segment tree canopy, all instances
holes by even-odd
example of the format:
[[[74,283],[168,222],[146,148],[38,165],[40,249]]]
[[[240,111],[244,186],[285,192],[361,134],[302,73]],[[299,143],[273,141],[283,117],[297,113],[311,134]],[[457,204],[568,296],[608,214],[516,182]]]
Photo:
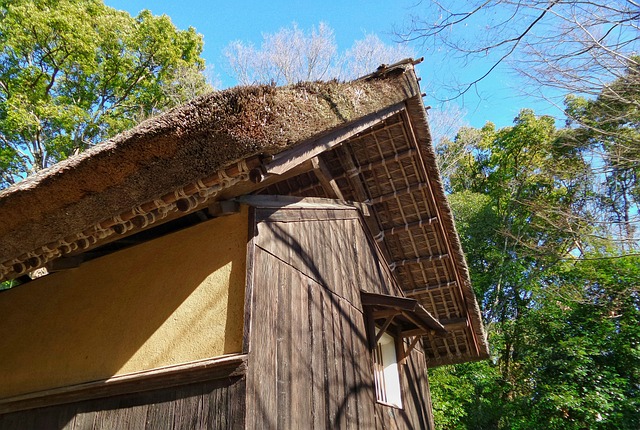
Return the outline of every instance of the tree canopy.
[[[155,16],[144,10],[135,18],[126,13],[106,6],[99,0],[12,0],[0,2],[0,188],[9,185],[28,174],[35,172],[135,125],[139,120],[208,90],[202,71],[205,63],[200,56],[203,45],[202,37],[192,28],[185,31],[178,30],[167,16]]]
[[[480,129],[461,129],[454,141],[443,140],[437,149],[451,203],[470,268],[472,282],[481,305],[492,351],[491,361],[439,368],[431,371],[436,423],[441,429],[634,429],[640,427],[640,270],[639,242],[635,230],[637,219],[637,163],[629,162],[638,146],[633,134],[638,124],[632,113],[609,103],[606,89],[595,99],[571,98],[567,107],[583,117],[583,122],[558,129],[552,117],[537,116],[530,110],[522,110],[512,126],[497,130],[491,123]],[[626,87],[629,80],[615,81],[608,87],[638,100]],[[608,128],[616,128],[616,133],[602,133]]]

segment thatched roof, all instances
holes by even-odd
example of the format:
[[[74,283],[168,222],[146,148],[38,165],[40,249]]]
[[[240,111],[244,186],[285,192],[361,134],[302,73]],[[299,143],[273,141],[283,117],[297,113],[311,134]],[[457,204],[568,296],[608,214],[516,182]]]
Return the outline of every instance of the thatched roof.
[[[417,78],[411,61],[405,61],[353,82],[308,83],[284,87],[258,86],[232,88],[193,100],[0,192],[0,276],[4,279],[16,277],[69,255],[75,255],[167,219],[175,218],[220,199],[256,192],[340,198],[370,203],[374,216],[369,228],[376,234],[402,288],[435,316],[449,323],[449,336],[424,339],[430,364],[443,364],[487,357],[487,346],[479,312],[470,283],[465,261],[438,173]]]

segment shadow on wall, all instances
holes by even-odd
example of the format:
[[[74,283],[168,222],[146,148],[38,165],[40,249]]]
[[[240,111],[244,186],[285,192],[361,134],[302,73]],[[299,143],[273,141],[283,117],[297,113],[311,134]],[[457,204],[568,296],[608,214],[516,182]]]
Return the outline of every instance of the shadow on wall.
[[[347,216],[343,219],[305,219],[306,213],[300,220],[283,222],[269,221],[258,224],[255,278],[252,334],[252,364],[261,369],[255,381],[248,380],[248,420],[264,428],[290,428],[303,421],[310,428],[337,428],[354,424],[361,428],[374,428],[376,424],[392,428],[430,428],[425,408],[428,395],[420,386],[427,374],[420,375],[415,362],[410,360],[403,373],[405,409],[401,410],[376,404],[372,366],[360,300],[360,290],[390,294],[400,294],[382,263],[373,243],[368,240],[358,217]],[[276,347],[268,351],[266,347],[274,342]],[[412,352],[414,359],[420,354]]]
[[[112,376],[242,351],[242,343],[247,231],[247,211],[239,214],[210,221],[170,235],[90,261],[78,268],[49,275],[0,295],[0,349],[4,352],[0,356],[0,398],[85,382],[105,379]]]

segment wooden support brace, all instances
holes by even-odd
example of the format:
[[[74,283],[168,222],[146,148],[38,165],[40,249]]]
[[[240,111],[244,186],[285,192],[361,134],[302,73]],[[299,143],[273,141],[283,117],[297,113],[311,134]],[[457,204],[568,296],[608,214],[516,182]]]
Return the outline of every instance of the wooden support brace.
[[[421,338],[420,336],[415,336],[406,350],[404,351],[402,360],[404,365],[404,363]]]
[[[355,169],[355,165],[353,158],[349,152],[343,145],[335,149],[335,152],[344,171],[349,171]],[[349,184],[350,184],[353,191],[353,196],[356,201],[361,202],[366,202],[368,199],[368,195],[362,182],[358,178],[348,177]],[[367,226],[375,238],[375,236],[380,232],[380,224],[375,213],[374,216],[368,217],[365,220]],[[382,251],[385,258],[390,259],[389,251],[386,247],[382,247]]]
[[[217,201],[208,206],[207,212],[212,216],[217,217],[224,216],[240,212],[240,205],[237,201],[227,200],[225,201]]]
[[[343,195],[337,183],[333,177],[328,167],[319,155],[311,159],[312,164],[315,174],[323,188],[330,198],[344,200]]]
[[[387,319],[376,335],[375,340],[375,345],[379,341],[382,336],[392,322],[395,316],[393,315],[388,318]]]
[[[51,261],[46,266],[48,272],[55,272],[79,267],[83,263],[84,259],[82,255],[76,255],[78,256],[61,257]]]
[[[411,315],[410,313],[406,312],[402,312],[402,315],[418,327],[423,329],[426,333],[427,332],[432,329],[431,328],[423,324]]]

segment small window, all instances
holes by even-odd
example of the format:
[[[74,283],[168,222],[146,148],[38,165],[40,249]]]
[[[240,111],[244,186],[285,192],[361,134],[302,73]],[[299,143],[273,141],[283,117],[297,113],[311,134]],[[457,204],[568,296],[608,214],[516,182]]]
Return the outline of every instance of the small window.
[[[360,291],[364,314],[369,348],[373,357],[374,378],[377,402],[400,408],[402,408],[400,376],[400,365],[409,357],[413,349],[424,335],[436,333],[443,334],[448,333],[443,325],[419,304],[415,299]],[[405,347],[405,339],[411,340]]]
[[[400,408],[402,407],[400,378],[397,360],[395,342],[394,338],[386,333],[383,333],[377,343],[376,347],[373,352],[374,362],[374,378],[375,382],[376,398],[379,402]]]

